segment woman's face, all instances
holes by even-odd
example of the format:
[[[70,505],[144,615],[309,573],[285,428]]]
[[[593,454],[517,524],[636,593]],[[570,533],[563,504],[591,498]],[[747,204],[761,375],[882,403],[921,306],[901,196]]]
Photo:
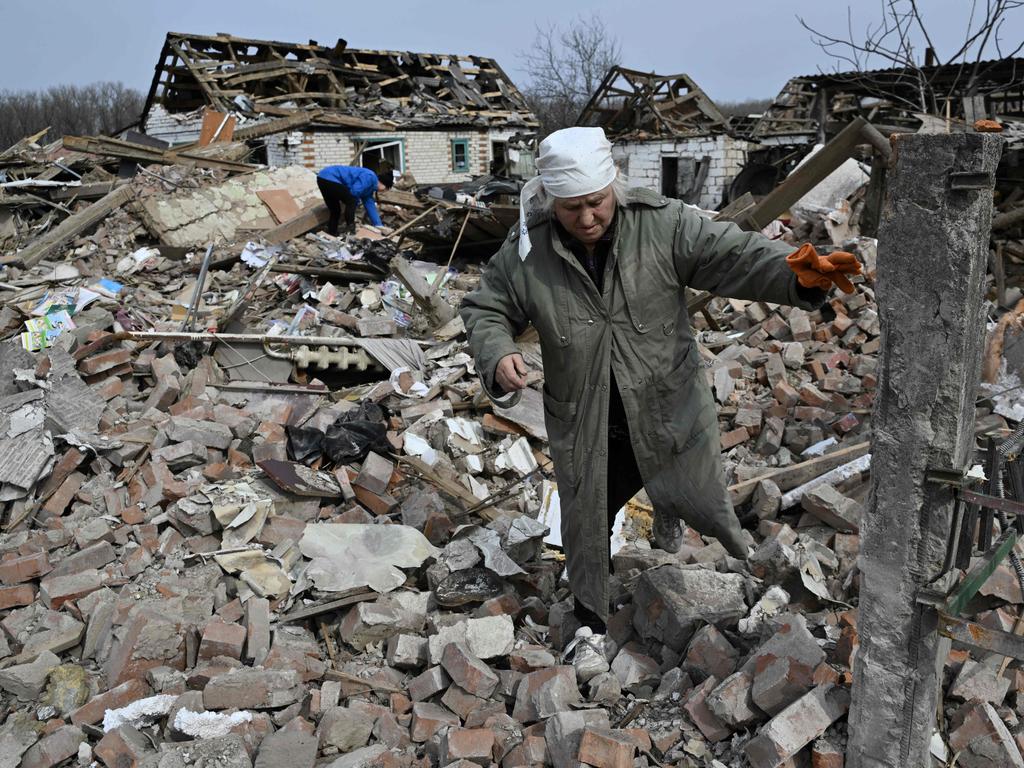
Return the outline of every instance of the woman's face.
[[[586,245],[595,244],[605,233],[613,220],[615,209],[615,200],[611,185],[603,189],[585,196],[555,199],[553,209],[560,224],[575,238]]]

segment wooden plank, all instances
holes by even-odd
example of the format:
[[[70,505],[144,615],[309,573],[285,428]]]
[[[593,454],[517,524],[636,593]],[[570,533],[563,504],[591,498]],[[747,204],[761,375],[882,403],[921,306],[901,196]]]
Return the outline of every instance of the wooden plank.
[[[28,269],[66,244],[75,237],[87,231],[96,225],[112,212],[134,198],[136,192],[132,186],[128,185],[117,188],[84,210],[67,218],[50,231],[21,251],[0,258],[0,264],[20,264]]]
[[[938,632],[942,636],[950,639],[962,646],[985,655],[995,653],[1009,658],[1024,659],[1024,637],[995,629],[959,618],[946,615],[940,612]]]
[[[329,212],[325,204],[321,203],[305,210],[297,216],[278,225],[278,226],[264,232],[263,239],[270,244],[279,244],[310,231],[318,226],[326,223],[329,219]]]
[[[848,159],[856,146],[865,142],[861,132],[867,123],[863,118],[859,117],[854,120],[820,150],[799,167],[760,202],[751,214],[747,222],[740,224],[747,230],[759,230],[766,226],[818,185]]]
[[[776,483],[782,491],[787,491],[818,477],[826,472],[867,454],[870,449],[870,441],[865,441],[837,451],[783,468],[778,469],[733,485],[728,488],[733,504],[738,505],[748,501],[760,481],[769,479]]]
[[[265,189],[255,192],[262,202],[267,206],[275,220],[279,224],[290,221],[301,214],[301,209],[287,189]]]
[[[212,110],[204,110],[198,146],[207,146],[215,142],[228,142],[232,141],[235,125],[238,119],[233,115]]]

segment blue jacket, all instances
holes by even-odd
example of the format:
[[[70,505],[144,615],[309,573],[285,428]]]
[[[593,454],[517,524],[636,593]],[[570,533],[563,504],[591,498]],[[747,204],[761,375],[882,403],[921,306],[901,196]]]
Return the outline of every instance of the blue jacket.
[[[319,171],[318,176],[328,181],[344,185],[356,199],[362,202],[373,225],[378,226],[382,224],[373,196],[377,190],[378,182],[377,175],[368,168],[339,165],[325,167]]]

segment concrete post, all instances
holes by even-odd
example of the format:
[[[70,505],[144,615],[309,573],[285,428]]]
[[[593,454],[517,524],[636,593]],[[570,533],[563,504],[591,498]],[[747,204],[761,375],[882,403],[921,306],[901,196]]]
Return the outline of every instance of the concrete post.
[[[877,299],[882,326],[880,373],[872,423],[871,493],[860,533],[860,648],[854,662],[848,768],[901,768],[931,765],[927,750],[933,732],[942,659],[936,663],[938,645],[935,613],[916,604],[917,590],[932,581],[942,566],[953,507],[950,490],[925,482],[926,469],[965,468],[972,457],[975,396],[980,374],[984,332],[983,297],[992,209],[992,190],[1003,139],[993,134],[901,135],[894,143],[893,169],[879,231]]]

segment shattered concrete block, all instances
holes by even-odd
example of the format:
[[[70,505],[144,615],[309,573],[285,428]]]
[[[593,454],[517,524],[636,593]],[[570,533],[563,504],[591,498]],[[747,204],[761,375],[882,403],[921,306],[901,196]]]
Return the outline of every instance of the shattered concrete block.
[[[608,711],[601,709],[580,711],[564,711],[556,713],[546,721],[544,732],[550,764],[562,768],[580,768],[579,749],[583,734],[587,728],[610,729]]]
[[[210,421],[204,421],[173,415],[164,428],[169,439],[174,442],[190,442],[210,448],[221,450],[227,450],[233,439],[232,431],[226,425]]]
[[[583,732],[580,743],[578,758],[581,763],[599,768],[632,768],[636,745],[632,738],[623,731],[586,728]]]
[[[488,766],[492,764],[495,741],[494,732],[488,728],[471,729],[467,728],[453,728],[442,735],[440,752],[443,765],[449,765],[455,761],[464,760],[480,766]]]
[[[34,716],[26,712],[16,711],[10,714],[0,727],[0,768],[18,768],[21,764],[21,757],[31,746],[37,742],[40,733],[44,727],[44,723],[37,721]]]
[[[402,592],[384,596],[373,602],[362,602],[352,607],[346,614],[339,627],[339,634],[344,641],[358,650],[364,650],[367,645],[381,641],[401,632],[418,632],[422,630],[426,620],[426,609],[429,593]]]
[[[451,643],[445,647],[442,657],[442,665],[452,681],[471,694],[483,698],[488,698],[498,685],[498,677],[479,659],[472,654],[460,643]]]
[[[959,755],[957,765],[969,768],[1024,768],[1024,760],[1008,729],[992,705],[984,701],[968,701],[954,713],[950,721],[949,748]]]
[[[298,673],[293,670],[265,670],[244,668],[234,670],[210,679],[203,691],[203,704],[207,710],[230,709],[269,709],[280,708],[300,700],[306,692]]]
[[[745,615],[747,610],[742,576],[707,570],[686,570],[674,565],[665,565],[645,571],[639,579],[634,596],[635,610],[632,623],[641,637],[658,640],[677,651],[681,651],[699,625],[705,623],[730,623]]]
[[[389,665],[396,668],[406,670],[422,668],[427,662],[429,654],[429,646],[427,638],[412,634],[397,634],[388,638],[386,658]]]
[[[841,494],[832,486],[826,483],[821,483],[805,493],[801,501],[802,508],[807,512],[838,531],[846,533],[855,533],[859,530],[860,518],[863,510],[859,503]]]
[[[332,748],[344,753],[364,746],[368,743],[374,724],[374,719],[366,714],[347,707],[338,706],[327,710],[322,717],[317,730],[318,743],[321,750]]]
[[[764,714],[755,704],[752,697],[753,675],[743,671],[738,671],[724,680],[707,695],[705,700],[708,708],[718,719],[735,730],[744,728],[764,718]]]
[[[411,732],[410,734],[412,741],[419,743],[426,742],[442,729],[448,726],[460,726],[459,717],[442,706],[421,701],[413,704],[412,709]]]
[[[23,701],[36,701],[43,690],[50,672],[60,666],[60,659],[54,654],[48,651],[42,651],[34,661],[9,667],[0,671],[0,688]]]
[[[557,666],[524,675],[516,690],[516,698],[512,717],[523,723],[530,723],[547,718],[570,709],[582,703],[581,695],[577,686],[575,669],[571,666]]]
[[[506,614],[481,618],[468,619],[439,629],[438,633],[429,637],[430,664],[439,664],[445,647],[450,643],[460,641],[464,643],[468,651],[478,658],[485,660],[507,655],[511,652],[514,642],[514,626],[512,618]]]
[[[352,481],[353,485],[362,487],[378,495],[386,494],[394,469],[394,463],[387,459],[371,451],[367,456],[356,478]]]
[[[619,681],[621,688],[626,690],[643,685],[654,685],[660,676],[658,663],[654,659],[627,646],[622,648],[616,655],[611,665],[611,671]]]
[[[376,744],[357,749],[336,759],[327,765],[327,768],[376,768],[393,765],[389,762],[385,762],[385,758],[390,756],[388,748],[380,744]]]
[[[21,764],[22,768],[52,768],[67,759],[78,754],[79,746],[86,738],[81,729],[73,725],[64,725],[50,733],[25,752]]]
[[[200,766],[215,766],[219,768],[252,768],[252,763],[242,737],[236,734],[230,734],[223,737],[190,741],[179,744],[164,744],[158,768],[196,768]]]
[[[949,691],[949,696],[967,701],[973,700],[986,701],[996,705],[1000,705],[1005,698],[1010,686],[1010,680],[999,674],[998,666],[991,663],[979,663],[968,657],[964,662]]]
[[[824,733],[829,726],[845,714],[849,707],[850,694],[847,690],[824,684],[814,689],[782,711],[766,724],[743,749],[753,768],[776,768]]]

